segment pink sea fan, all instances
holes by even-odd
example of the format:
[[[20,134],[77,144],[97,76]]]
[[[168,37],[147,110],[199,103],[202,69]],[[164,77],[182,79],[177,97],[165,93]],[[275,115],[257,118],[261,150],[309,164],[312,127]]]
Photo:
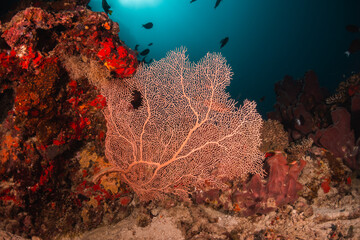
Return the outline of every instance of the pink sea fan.
[[[111,82],[102,88],[102,94],[107,98],[107,106],[104,112],[107,122],[106,149],[106,157],[115,167],[101,173],[97,177],[109,171],[118,171],[122,179],[130,185],[137,194],[141,200],[163,199],[164,194],[174,194],[183,199],[187,199],[189,193],[195,189],[210,185],[214,187],[224,187],[223,179],[231,179],[251,173],[262,175],[262,156],[259,150],[260,141],[261,115],[255,110],[256,103],[246,100],[240,108],[235,106],[236,102],[230,99],[225,89],[229,85],[232,76],[231,69],[220,54],[209,53],[197,63],[190,63],[186,55],[186,49],[182,48],[175,51],[170,51],[165,58],[154,62],[147,66],[140,66],[134,77],[116,82]]]

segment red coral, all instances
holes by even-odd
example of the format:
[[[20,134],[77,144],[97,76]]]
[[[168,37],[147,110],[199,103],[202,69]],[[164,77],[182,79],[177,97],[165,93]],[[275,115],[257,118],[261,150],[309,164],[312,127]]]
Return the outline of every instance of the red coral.
[[[88,104],[99,109],[101,109],[105,107],[106,105],[106,99],[105,97],[101,95],[97,95],[97,97]]]
[[[113,43],[111,38],[107,38],[102,42],[99,43],[104,47],[98,52],[98,56],[101,60],[105,60],[108,56],[109,58],[109,56],[111,52],[114,47]]]
[[[350,86],[348,90],[348,92],[349,96],[352,96],[359,92],[360,92],[360,86],[358,85],[354,85],[356,86]]]
[[[118,192],[120,193],[114,194],[104,189],[101,184],[95,184],[91,182],[84,180],[83,182],[76,187],[75,195],[81,195],[85,198],[91,199],[89,198],[94,195],[94,199],[97,200],[98,205],[100,205],[102,201],[106,200],[107,199],[112,200],[120,198],[120,203],[124,206],[126,206],[132,199],[128,196],[123,196],[129,192],[125,189]],[[81,206],[81,201],[85,199],[80,200],[79,198],[76,203],[80,206]]]
[[[283,154],[277,153],[267,161],[270,166],[270,171],[269,180],[267,186],[267,191],[269,194],[269,196],[274,198],[278,206],[286,203],[290,203],[294,202],[297,198],[297,192],[301,190],[302,186],[297,180],[299,174],[306,164],[306,162],[300,159],[300,164],[295,164],[289,167],[287,163],[286,158]]]
[[[324,193],[328,193],[330,190],[330,184],[329,186],[330,182],[330,179],[326,178],[321,184],[321,188],[323,189]]]
[[[118,46],[117,49],[117,53],[118,51],[119,58],[125,58],[128,54],[127,50],[122,46]]]
[[[349,176],[346,180],[346,184],[349,185],[351,185],[352,181],[351,177]]]
[[[128,196],[125,196],[120,199],[120,203],[122,206],[126,206],[130,203],[132,199]]]
[[[6,203],[6,202],[11,201],[14,203],[18,206],[22,206],[22,201],[16,197],[16,195],[9,193],[11,192],[11,188],[8,188],[6,189],[1,192],[0,193],[0,201],[2,201]]]
[[[121,46],[117,46],[115,51],[114,43],[111,38],[107,38],[103,41],[99,43],[103,48],[98,51],[97,55],[101,60],[105,61],[104,65],[111,71],[114,71],[117,75],[117,76],[122,78],[131,76],[135,72],[135,68],[137,65],[137,61],[133,54],[128,52],[125,47]]]
[[[80,117],[79,119],[74,122],[72,122],[70,123],[70,127],[75,131],[75,135],[71,138],[79,140],[82,138],[82,132],[84,128],[88,125],[90,125],[90,121],[89,118],[85,117]]]
[[[270,172],[269,177],[266,183],[263,182],[259,175],[254,175],[243,191],[236,191],[233,195],[233,201],[242,209],[244,209],[243,214],[246,215],[251,215],[257,213],[266,213],[276,208],[288,203],[293,203],[298,197],[298,191],[302,190],[302,185],[297,180],[299,175],[306,163],[305,161],[301,160],[299,164],[294,164],[290,166],[287,164],[286,157],[281,153],[277,152],[274,156],[270,157],[267,161],[270,167]]]
[[[36,192],[39,188],[41,186],[45,185],[49,180],[53,171],[54,166],[53,166],[51,162],[50,164],[42,173],[40,177],[39,182],[34,185],[30,187],[30,189],[32,192]],[[51,191],[51,189],[47,189],[50,191]]]
[[[343,159],[346,165],[353,169],[359,169],[359,163],[356,158],[355,149],[356,149],[355,142],[355,138],[354,131],[351,127],[351,115],[345,108],[339,107],[331,112],[331,116],[334,123],[325,129],[318,130],[313,137],[315,143],[327,149],[333,153],[335,157],[339,157]],[[336,141],[333,140],[336,139]]]
[[[10,67],[14,62],[15,60],[16,52],[13,50],[9,51],[11,52],[1,52],[0,55],[0,62],[1,66],[5,68],[6,69]]]
[[[61,145],[65,144],[65,141],[63,140],[55,140],[57,139],[53,140],[53,144],[56,145]]]

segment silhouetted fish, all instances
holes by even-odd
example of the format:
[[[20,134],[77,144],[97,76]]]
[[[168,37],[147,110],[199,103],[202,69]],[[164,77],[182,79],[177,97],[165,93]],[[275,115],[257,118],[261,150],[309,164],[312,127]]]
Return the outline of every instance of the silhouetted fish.
[[[153,23],[152,22],[148,22],[148,23],[141,25],[146,29],[151,29],[153,27]]]
[[[222,0],[217,0],[214,8],[216,9],[219,5]]]
[[[152,46],[153,44],[154,43],[149,43],[148,46]]]
[[[138,51],[139,44],[136,44],[134,50]]]
[[[351,43],[348,49],[345,53],[345,55],[349,56],[348,57],[352,54],[358,51],[360,51],[360,39],[354,39]]]
[[[346,30],[349,32],[355,33],[356,32],[360,32],[360,28],[356,25],[350,24],[346,26]]]
[[[112,14],[112,10],[108,10],[111,8],[109,4],[108,4],[106,0],[102,0],[102,6],[105,12],[110,15]]]
[[[129,110],[138,109],[142,104],[142,96],[140,92],[136,90],[134,90],[132,94],[133,98],[133,101],[132,99],[131,104],[133,109],[129,109]]]
[[[192,3],[196,1],[197,0],[191,0],[190,3]]]
[[[229,39],[229,37],[226,37],[220,41],[221,44],[220,49],[226,45]]]
[[[141,56],[143,56],[147,55],[150,51],[149,49],[146,49],[141,52],[140,53]]]
[[[149,64],[153,61],[152,57],[149,61],[146,61],[146,56],[140,61],[147,64]]]

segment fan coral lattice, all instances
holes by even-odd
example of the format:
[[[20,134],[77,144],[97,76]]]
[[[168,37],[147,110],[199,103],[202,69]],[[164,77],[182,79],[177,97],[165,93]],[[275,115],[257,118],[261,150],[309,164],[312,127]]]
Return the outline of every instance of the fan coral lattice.
[[[120,171],[121,178],[131,186],[138,195],[141,200],[162,199],[165,194],[174,194],[183,199],[187,199],[189,193],[195,188],[201,188],[207,185],[218,187],[224,187],[223,179],[231,179],[251,173],[262,175],[262,155],[259,150],[260,142],[260,130],[262,122],[261,116],[255,111],[256,103],[245,100],[243,106],[237,108],[234,100],[229,100],[230,95],[224,91],[229,84],[232,76],[231,69],[221,55],[209,53],[197,63],[189,63],[185,48],[179,50],[169,52],[166,57],[147,66],[141,66],[135,76],[122,82],[111,82],[102,88],[102,94],[107,98],[107,107],[105,111],[108,131],[106,138],[106,157],[114,165],[113,169],[106,171]]]

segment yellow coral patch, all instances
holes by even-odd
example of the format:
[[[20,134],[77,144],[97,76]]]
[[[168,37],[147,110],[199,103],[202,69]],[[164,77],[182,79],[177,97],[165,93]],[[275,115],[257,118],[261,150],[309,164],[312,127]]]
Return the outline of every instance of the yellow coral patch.
[[[110,177],[106,177],[102,178],[101,184],[104,188],[105,190],[110,191],[111,191],[112,194],[118,193],[118,179],[114,178],[109,176]]]
[[[110,71],[115,70],[115,67],[110,64],[111,63],[105,62],[104,64]]]
[[[111,167],[111,164],[105,161],[104,157],[98,156],[91,147],[92,146],[88,146],[80,152],[79,151],[78,160],[80,165],[79,174],[80,174],[92,181],[93,176],[100,172],[104,169]],[[109,192],[116,195],[119,191],[120,181],[117,174],[113,173],[106,176],[101,180],[101,184],[104,189]],[[84,175],[84,171],[89,174]],[[94,205],[91,202],[90,205]]]
[[[110,26],[108,22],[107,22],[102,25],[106,30],[110,30]]]
[[[80,152],[79,155],[80,156],[79,161],[81,168],[87,168],[91,165],[90,164],[91,161],[95,162],[98,156],[94,153],[92,153],[87,150],[84,150]]]
[[[98,206],[98,201],[93,197],[95,196],[91,196],[90,201],[87,202],[87,204],[95,208]]]
[[[87,223],[88,221],[89,223],[89,217],[88,210],[84,208],[83,207],[81,214],[81,216],[83,220],[83,222]]]

